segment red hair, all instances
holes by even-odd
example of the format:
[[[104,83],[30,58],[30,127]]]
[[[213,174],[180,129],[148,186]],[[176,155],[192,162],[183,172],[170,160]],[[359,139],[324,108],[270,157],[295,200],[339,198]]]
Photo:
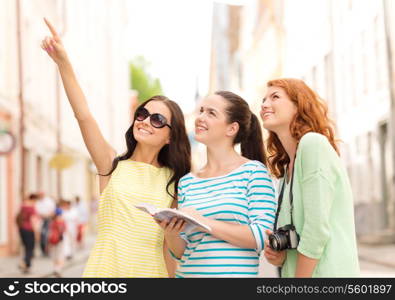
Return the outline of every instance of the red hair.
[[[314,132],[319,133],[327,137],[330,143],[339,155],[339,151],[335,141],[334,127],[334,123],[329,119],[327,106],[314,91],[307,86],[302,80],[289,78],[272,80],[267,83],[267,87],[279,87],[285,90],[290,99],[297,106],[297,112],[291,122],[290,127],[291,135],[299,142],[304,135],[309,132]],[[268,164],[272,174],[277,178],[283,177],[285,172],[285,167],[290,160],[276,133],[269,131],[269,135],[267,143],[268,155]]]

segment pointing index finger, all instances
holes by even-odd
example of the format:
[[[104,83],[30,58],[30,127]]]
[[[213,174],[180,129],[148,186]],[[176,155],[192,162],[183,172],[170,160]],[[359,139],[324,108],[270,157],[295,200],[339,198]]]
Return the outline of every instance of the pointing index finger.
[[[52,34],[52,35],[54,38],[58,38],[59,36],[57,32],[51,23],[45,18],[44,19],[44,20],[47,26]]]

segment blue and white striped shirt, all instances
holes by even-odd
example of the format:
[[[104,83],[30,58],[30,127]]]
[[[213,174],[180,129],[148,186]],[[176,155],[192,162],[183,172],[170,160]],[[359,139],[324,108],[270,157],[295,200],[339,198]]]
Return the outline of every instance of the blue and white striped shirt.
[[[176,277],[254,277],[258,276],[259,256],[264,247],[265,229],[272,229],[275,217],[276,207],[275,192],[272,181],[265,166],[260,161],[248,161],[227,175],[209,178],[199,178],[189,173],[180,180],[178,189],[179,207],[192,207],[199,211],[203,216],[237,224],[249,225],[256,241],[256,249],[241,248],[216,238],[208,233],[201,232],[181,233],[181,235],[187,243],[185,251],[180,261],[180,265],[176,273]]]

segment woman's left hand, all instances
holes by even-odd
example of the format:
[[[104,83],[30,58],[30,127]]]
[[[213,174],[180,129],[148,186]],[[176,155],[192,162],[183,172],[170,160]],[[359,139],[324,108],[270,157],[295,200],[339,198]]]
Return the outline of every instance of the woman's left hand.
[[[161,221],[157,219],[155,219],[156,222],[164,231],[165,236],[167,239],[172,238],[178,238],[180,233],[180,232],[184,231],[186,223],[181,219],[173,218],[171,220],[167,221],[168,220],[163,220]]]

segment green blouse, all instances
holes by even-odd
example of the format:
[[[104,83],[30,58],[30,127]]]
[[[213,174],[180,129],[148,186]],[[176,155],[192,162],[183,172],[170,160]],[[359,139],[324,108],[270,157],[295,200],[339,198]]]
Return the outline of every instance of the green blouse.
[[[282,268],[282,277],[295,277],[298,252],[310,258],[317,259],[317,264],[313,273],[313,277],[359,277],[359,267],[356,240],[353,205],[353,198],[351,188],[346,171],[339,157],[325,136],[317,133],[307,133],[301,139],[298,148],[294,168],[293,199],[293,218],[295,227],[300,239],[297,249],[287,250],[287,257]],[[289,192],[290,184],[286,184],[277,227],[278,228],[290,223],[290,211]],[[284,180],[284,177],[279,183],[280,188]]]

